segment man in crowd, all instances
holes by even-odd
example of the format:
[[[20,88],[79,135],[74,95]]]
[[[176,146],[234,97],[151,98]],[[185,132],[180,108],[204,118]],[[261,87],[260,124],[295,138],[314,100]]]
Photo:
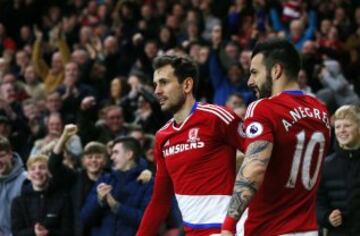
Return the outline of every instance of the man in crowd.
[[[10,209],[12,200],[20,194],[23,183],[26,178],[25,172],[21,158],[16,153],[12,152],[10,142],[5,138],[0,135],[0,206],[0,236],[10,236],[11,234]]]

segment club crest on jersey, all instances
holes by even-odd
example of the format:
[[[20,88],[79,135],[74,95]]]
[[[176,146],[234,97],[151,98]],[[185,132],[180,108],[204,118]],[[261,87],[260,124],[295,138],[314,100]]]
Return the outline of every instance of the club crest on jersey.
[[[205,142],[201,141],[200,137],[199,136],[199,128],[191,128],[188,133],[188,137],[186,141],[186,143],[175,143],[171,145],[164,145],[162,151],[165,158],[170,156],[191,150],[204,148],[205,146]],[[185,135],[184,140],[186,137]]]
[[[188,134],[188,138],[187,142],[193,143],[198,141],[200,140],[199,136],[198,138],[199,128],[193,128],[191,129],[190,129]]]
[[[259,136],[261,133],[262,135],[263,130],[263,126],[258,122],[253,122],[249,124],[246,129],[246,136],[250,138],[253,138]]]

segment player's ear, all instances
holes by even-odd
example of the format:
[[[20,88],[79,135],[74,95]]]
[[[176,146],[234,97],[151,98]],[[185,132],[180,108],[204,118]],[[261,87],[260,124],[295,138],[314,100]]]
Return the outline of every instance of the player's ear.
[[[273,65],[271,72],[272,74],[272,78],[275,80],[279,79],[282,75],[284,73],[283,66],[281,64],[275,63],[277,64]]]
[[[194,84],[194,80],[190,77],[188,77],[184,80],[183,85],[183,89],[186,94],[191,93],[192,93],[193,88]]]

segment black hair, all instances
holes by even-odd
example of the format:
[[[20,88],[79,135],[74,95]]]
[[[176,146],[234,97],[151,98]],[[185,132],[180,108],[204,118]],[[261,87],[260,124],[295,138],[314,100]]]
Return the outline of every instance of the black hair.
[[[286,76],[291,80],[297,80],[298,73],[301,67],[301,61],[300,56],[298,52],[295,47],[291,43],[284,39],[272,39],[265,42],[258,43],[253,50],[251,58],[255,57],[257,54],[261,54],[264,56],[263,60],[268,73],[275,64],[280,64],[283,66]]]
[[[182,57],[170,55],[164,55],[166,56],[162,56],[155,58],[153,65],[154,70],[156,70],[167,65],[172,65],[170,66],[174,68],[174,74],[180,84],[183,83],[184,80],[189,77],[193,80],[194,84],[192,93],[195,97],[197,91],[198,83],[199,77],[198,79],[199,73],[198,68],[196,64],[193,60],[188,57]]]
[[[139,141],[132,137],[126,136],[120,136],[122,137],[117,137],[113,142],[112,146],[113,148],[116,144],[120,143],[122,144],[124,149],[128,151],[132,151],[133,153],[134,160],[137,162],[142,154],[142,149],[140,144]]]

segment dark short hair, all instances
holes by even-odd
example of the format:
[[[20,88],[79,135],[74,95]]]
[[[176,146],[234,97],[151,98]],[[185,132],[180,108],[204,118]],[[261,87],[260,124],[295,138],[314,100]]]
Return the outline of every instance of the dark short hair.
[[[4,151],[8,152],[11,151],[11,145],[9,141],[6,137],[0,136],[0,151]]]
[[[194,84],[192,93],[195,97],[196,93],[198,84],[199,77],[198,79],[199,74],[197,65],[196,64],[193,60],[188,57],[183,57],[171,55],[163,55],[165,56],[161,56],[154,59],[153,66],[154,70],[156,70],[163,67],[167,65],[172,65],[170,66],[174,68],[174,75],[176,76],[179,83],[183,83],[184,80],[189,77],[193,79]]]
[[[128,151],[132,151],[134,156],[134,161],[135,159],[136,163],[142,154],[142,149],[140,144],[139,141],[132,137],[127,136],[123,136],[121,137],[117,137],[113,142],[112,147],[113,147],[117,144],[121,143],[123,145],[124,149]]]
[[[140,83],[143,84],[147,83],[148,80],[145,74],[142,72],[138,70],[133,70],[132,72],[131,70],[129,77],[132,76],[133,76],[137,77]]]
[[[258,43],[253,50],[251,58],[255,57],[258,54],[262,54],[264,57],[264,63],[268,72],[270,71],[272,67],[276,64],[281,64],[283,67],[286,75],[289,79],[293,80],[297,80],[298,73],[301,67],[301,61],[300,56],[295,47],[288,41],[284,39],[272,39],[265,42]]]

